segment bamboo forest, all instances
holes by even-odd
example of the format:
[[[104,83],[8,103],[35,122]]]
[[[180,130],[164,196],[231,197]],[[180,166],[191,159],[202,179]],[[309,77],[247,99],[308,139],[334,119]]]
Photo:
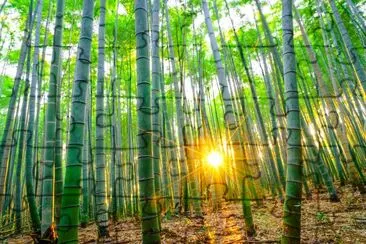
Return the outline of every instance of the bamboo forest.
[[[9,0],[0,0],[0,243],[346,243],[366,243],[366,0]]]

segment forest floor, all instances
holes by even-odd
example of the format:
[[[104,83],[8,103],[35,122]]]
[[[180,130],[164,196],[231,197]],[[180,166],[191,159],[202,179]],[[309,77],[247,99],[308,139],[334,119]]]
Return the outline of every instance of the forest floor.
[[[279,201],[267,200],[260,208],[253,204],[253,215],[257,233],[255,237],[248,239],[245,234],[244,229],[244,221],[240,202],[223,202],[221,210],[213,211],[210,207],[205,207],[205,214],[203,218],[173,217],[169,220],[163,220],[161,234],[163,243],[279,243],[281,233],[282,217],[282,203]],[[354,193],[349,187],[344,187],[338,190],[341,202],[333,203],[328,200],[327,193],[323,191],[319,192],[314,191],[312,199],[304,200],[302,207],[302,243],[366,243],[366,196],[361,196],[358,192]],[[110,233],[111,237],[107,243],[141,243],[140,224],[137,219],[131,218],[110,224]],[[92,224],[85,228],[81,228],[79,232],[79,237],[80,243],[97,243],[97,232],[96,225]],[[32,243],[32,238],[28,235],[23,235],[14,237],[8,240],[8,243]]]

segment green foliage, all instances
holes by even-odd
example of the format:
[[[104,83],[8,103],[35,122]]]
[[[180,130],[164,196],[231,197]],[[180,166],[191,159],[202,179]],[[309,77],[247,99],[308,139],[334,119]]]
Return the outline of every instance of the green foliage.
[[[316,220],[320,222],[324,222],[326,223],[330,221],[330,220],[326,213],[322,212],[323,211],[318,211],[316,214]]]
[[[9,50],[6,55],[5,58],[10,64],[17,64],[19,58],[20,52],[20,50]]]
[[[6,109],[8,105],[10,97],[12,93],[13,84],[13,80],[11,77],[7,76],[0,76],[0,111],[4,111],[4,109]]]

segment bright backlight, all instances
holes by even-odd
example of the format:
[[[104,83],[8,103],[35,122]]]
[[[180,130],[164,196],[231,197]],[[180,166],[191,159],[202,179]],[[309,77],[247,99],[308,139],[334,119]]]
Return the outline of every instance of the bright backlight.
[[[213,151],[214,152],[210,152],[207,157],[207,161],[210,165],[214,167],[218,167],[222,164],[223,160],[223,158],[221,154],[219,152]]]

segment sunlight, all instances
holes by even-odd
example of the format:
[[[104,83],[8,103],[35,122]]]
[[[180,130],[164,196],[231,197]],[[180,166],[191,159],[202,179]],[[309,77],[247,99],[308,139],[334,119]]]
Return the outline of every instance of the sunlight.
[[[315,137],[316,135],[316,130],[313,124],[312,123],[308,125],[310,126],[308,127],[311,135]]]
[[[210,152],[207,156],[207,162],[212,166],[216,168],[220,166],[223,162],[223,158],[222,154],[216,151],[214,151]]]

